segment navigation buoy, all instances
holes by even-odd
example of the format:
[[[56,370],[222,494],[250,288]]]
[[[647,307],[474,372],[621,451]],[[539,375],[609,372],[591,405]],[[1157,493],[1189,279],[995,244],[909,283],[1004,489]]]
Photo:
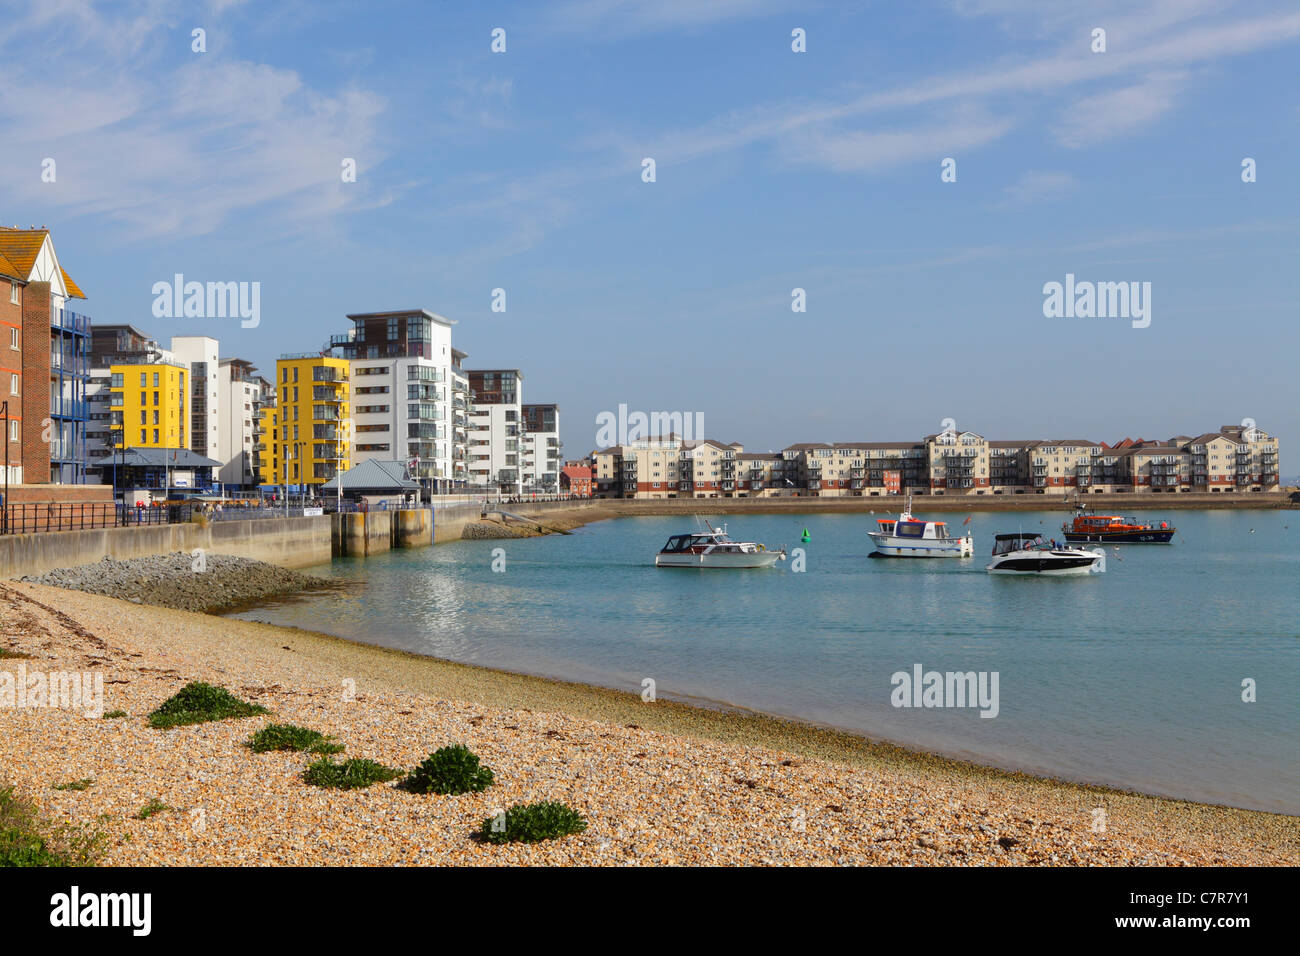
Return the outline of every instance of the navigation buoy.
[[[803,531],[801,541],[806,542],[810,541],[810,535],[806,527]]]

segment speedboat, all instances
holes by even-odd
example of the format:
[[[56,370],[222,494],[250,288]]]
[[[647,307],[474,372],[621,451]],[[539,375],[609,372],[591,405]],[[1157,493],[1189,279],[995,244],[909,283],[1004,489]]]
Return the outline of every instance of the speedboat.
[[[952,537],[948,535],[945,523],[928,521],[914,517],[911,512],[910,495],[906,507],[897,520],[889,519],[878,519],[878,530],[866,532],[876,545],[876,554],[883,557],[934,558],[960,558],[973,556],[973,537],[969,535]]]
[[[1038,533],[1009,533],[995,535],[991,563],[985,568],[989,573],[1008,574],[1062,575],[1100,573],[1105,571],[1105,553],[1100,549],[1089,550],[1061,545],[1046,541]]]
[[[727,534],[725,525],[719,530],[706,523],[708,531],[671,536],[655,558],[656,567],[715,568],[766,568],[786,559],[785,550],[768,550],[762,543],[733,541]]]
[[[1168,521],[1160,521],[1159,525],[1141,522],[1137,518],[1114,515],[1101,515],[1090,513],[1081,506],[1077,510],[1072,523],[1063,524],[1062,529],[1066,542],[1133,543],[1167,544],[1171,542],[1176,530]]]

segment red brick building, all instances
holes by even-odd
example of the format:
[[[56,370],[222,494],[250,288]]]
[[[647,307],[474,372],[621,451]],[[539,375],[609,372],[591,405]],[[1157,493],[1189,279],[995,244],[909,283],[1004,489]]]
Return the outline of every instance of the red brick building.
[[[22,484],[23,478],[22,405],[25,392],[23,381],[23,297],[25,282],[18,267],[0,254],[0,404],[7,404],[7,420],[0,423],[4,430],[3,441],[7,449],[8,481],[10,485]],[[4,467],[4,451],[0,449],[0,470]],[[0,481],[6,476],[0,471]]]
[[[587,466],[567,464],[560,471],[560,492],[583,497],[591,497],[592,491],[592,469]]]

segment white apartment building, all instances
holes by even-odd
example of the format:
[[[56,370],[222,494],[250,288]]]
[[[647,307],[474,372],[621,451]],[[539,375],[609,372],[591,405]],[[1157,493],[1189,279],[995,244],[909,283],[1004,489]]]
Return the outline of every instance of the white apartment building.
[[[404,462],[412,478],[418,478],[428,493],[447,493],[456,485],[456,386],[462,354],[451,347],[451,329],[455,322],[426,309],[348,315],[354,330],[330,338],[330,350],[350,361],[352,414],[351,435],[353,465],[369,459]],[[462,392],[459,411],[462,439],[465,400]]]
[[[209,455],[222,463],[218,473],[218,480],[225,484],[251,488],[257,484],[254,449],[257,440],[261,406],[266,392],[267,384],[250,362],[236,358],[219,360],[217,415],[221,454]]]
[[[219,418],[219,342],[214,338],[203,336],[172,336],[170,351],[174,361],[190,368],[190,449],[198,454],[226,464],[233,454],[228,446],[230,433],[221,429]]]
[[[472,490],[486,493],[519,494],[523,491],[524,429],[522,417],[522,375],[518,369],[466,370],[469,386],[468,433],[468,476]]]
[[[559,491],[559,473],[562,466],[561,450],[562,446],[559,437],[559,410],[556,404],[528,404],[522,406],[523,434],[522,484],[525,492],[551,493]]]

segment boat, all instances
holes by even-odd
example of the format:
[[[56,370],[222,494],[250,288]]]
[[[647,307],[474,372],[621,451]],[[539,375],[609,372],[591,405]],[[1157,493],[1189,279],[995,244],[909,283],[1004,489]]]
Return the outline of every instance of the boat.
[[[769,550],[762,543],[733,541],[727,534],[725,523],[720,530],[705,522],[708,530],[671,536],[655,558],[656,567],[713,568],[726,569],[765,568],[787,559],[784,549]]]
[[[1067,575],[1105,572],[1105,553],[1100,549],[1087,550],[1048,542],[1038,533],[1016,532],[995,535],[991,564],[986,565],[986,572],[997,574]]]
[[[871,556],[917,558],[960,558],[973,556],[973,537],[969,535],[949,537],[945,522],[934,522],[916,518],[911,512],[911,500],[909,495],[905,508],[898,519],[877,519],[878,530],[867,532],[878,550]]]
[[[1140,522],[1137,518],[1115,515],[1101,515],[1090,512],[1082,505],[1078,505],[1072,522],[1061,525],[1066,542],[1071,543],[1091,542],[1116,543],[1170,544],[1177,529],[1167,521],[1161,520],[1158,525]]]

